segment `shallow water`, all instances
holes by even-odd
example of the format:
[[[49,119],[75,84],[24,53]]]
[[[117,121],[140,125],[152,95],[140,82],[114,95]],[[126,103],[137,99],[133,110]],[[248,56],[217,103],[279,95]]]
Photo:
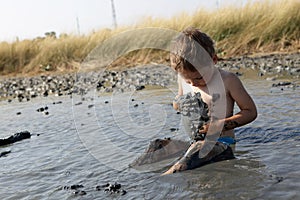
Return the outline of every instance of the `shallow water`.
[[[51,97],[36,99],[22,103],[14,103],[0,102],[1,131],[0,138],[9,136],[17,132],[27,130],[32,133],[32,137],[4,147],[0,147],[0,152],[11,150],[9,154],[0,158],[0,199],[218,199],[299,199],[300,177],[300,123],[300,107],[299,103],[300,95],[299,89],[289,89],[271,88],[271,82],[250,80],[243,80],[246,87],[253,97],[257,105],[259,114],[256,121],[236,130],[236,137],[238,142],[235,148],[236,159],[207,165],[197,169],[162,177],[158,176],[166,169],[166,166],[154,166],[151,171],[138,171],[127,167],[144,150],[152,139],[168,137],[187,139],[180,124],[180,117],[172,108],[170,104],[173,97],[174,88],[153,88],[131,93],[100,96],[92,91],[83,101],[80,97]],[[98,185],[117,182],[122,184],[122,188],[128,192],[124,195],[107,193],[94,189]],[[61,186],[70,186],[76,184],[82,184],[86,195],[82,196],[73,194],[74,190],[62,190]],[[48,105],[49,116],[35,110]],[[172,132],[171,128],[178,128],[178,131]],[[61,100],[62,104],[52,104]],[[21,111],[21,115],[15,114]]]

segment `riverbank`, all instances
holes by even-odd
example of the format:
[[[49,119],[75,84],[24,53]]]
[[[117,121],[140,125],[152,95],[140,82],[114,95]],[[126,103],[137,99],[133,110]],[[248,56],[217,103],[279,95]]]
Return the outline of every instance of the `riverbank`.
[[[83,95],[92,90],[96,90],[100,93],[123,92],[128,91],[141,90],[149,86],[155,86],[168,87],[173,84],[176,84],[176,74],[169,66],[160,64],[150,64],[126,69],[112,70],[84,72],[71,73],[59,75],[51,74],[47,74],[30,77],[0,77],[0,99],[10,101],[28,101],[33,98],[41,96],[46,97],[49,95],[61,96],[74,94]],[[234,72],[239,76],[246,76],[252,78],[259,78],[274,82],[273,87],[298,87],[300,83],[299,81],[300,71],[300,53],[294,53],[292,54],[273,54],[249,57],[250,56],[244,56],[226,59],[222,59],[218,62],[217,67]]]

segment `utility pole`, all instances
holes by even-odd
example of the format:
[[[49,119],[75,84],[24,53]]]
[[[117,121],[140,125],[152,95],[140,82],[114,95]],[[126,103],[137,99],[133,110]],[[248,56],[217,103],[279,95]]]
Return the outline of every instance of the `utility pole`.
[[[80,35],[80,27],[79,20],[78,16],[76,16],[77,30],[78,35]]]
[[[219,0],[217,0],[216,3],[217,8],[219,11],[220,4]]]
[[[115,1],[111,0],[112,12],[113,21],[113,25],[116,30],[117,27],[117,22],[115,9],[114,2]]]

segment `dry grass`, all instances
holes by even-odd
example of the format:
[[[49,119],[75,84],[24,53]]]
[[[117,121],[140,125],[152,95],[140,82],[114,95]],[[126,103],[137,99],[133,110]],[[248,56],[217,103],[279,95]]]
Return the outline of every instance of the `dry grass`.
[[[27,74],[35,74],[47,71],[56,72],[68,72],[73,70],[77,70],[79,65],[93,49],[107,39],[129,30],[135,30],[141,28],[156,27],[180,31],[187,27],[197,27],[208,34],[215,40],[219,56],[226,57],[244,54],[299,51],[300,47],[299,39],[300,37],[300,0],[273,0],[247,4],[242,8],[229,7],[214,11],[199,10],[192,14],[182,13],[169,19],[154,19],[150,17],[142,19],[138,24],[127,27],[120,27],[115,30],[104,29],[86,36],[68,35],[57,38],[49,37],[30,40],[16,41],[12,43],[4,42],[0,43],[0,74],[18,73]],[[115,66],[127,66],[152,62],[168,62],[168,52],[152,49],[134,50],[121,57],[119,57],[110,65]]]

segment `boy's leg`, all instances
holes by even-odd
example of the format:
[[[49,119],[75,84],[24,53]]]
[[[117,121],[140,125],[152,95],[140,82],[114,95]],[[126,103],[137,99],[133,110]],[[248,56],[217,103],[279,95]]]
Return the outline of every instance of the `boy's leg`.
[[[199,151],[202,147],[203,141],[198,141],[191,144],[191,145],[188,149],[183,157],[168,170],[164,173],[163,174],[163,175],[175,173],[181,171],[187,170],[188,169],[188,165],[189,161],[193,155],[198,155]]]
[[[164,173],[163,174],[163,175],[170,174],[185,170],[192,169],[202,166],[210,162],[225,160],[234,158],[233,155],[232,151],[230,147],[222,143],[218,142],[215,144],[213,148],[205,157],[201,158],[199,156],[199,152],[202,146],[203,142],[204,141],[199,141],[192,144],[184,156],[175,164],[168,170]]]

